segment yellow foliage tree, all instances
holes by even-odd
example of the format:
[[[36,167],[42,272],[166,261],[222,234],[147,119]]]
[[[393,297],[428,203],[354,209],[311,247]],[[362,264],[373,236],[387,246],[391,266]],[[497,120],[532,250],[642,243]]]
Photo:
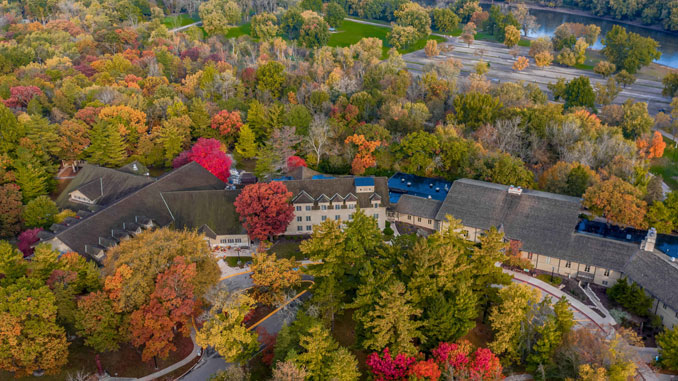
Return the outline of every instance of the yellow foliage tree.
[[[527,57],[521,56],[516,59],[516,60],[513,65],[513,69],[517,71],[521,71],[525,69],[529,66],[529,60]]]

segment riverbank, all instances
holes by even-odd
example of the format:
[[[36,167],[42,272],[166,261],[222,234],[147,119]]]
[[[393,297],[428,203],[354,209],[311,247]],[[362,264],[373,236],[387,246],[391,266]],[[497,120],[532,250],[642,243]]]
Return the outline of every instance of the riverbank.
[[[665,29],[662,27],[654,25],[648,25],[638,21],[619,19],[607,16],[599,16],[588,11],[576,8],[558,7],[550,7],[532,3],[524,3],[528,9],[533,9],[581,16],[588,17],[604,21],[628,25],[654,31],[662,32],[676,36],[678,36],[678,31],[673,31]],[[510,5],[508,3],[488,0],[480,0],[479,4],[496,5]]]

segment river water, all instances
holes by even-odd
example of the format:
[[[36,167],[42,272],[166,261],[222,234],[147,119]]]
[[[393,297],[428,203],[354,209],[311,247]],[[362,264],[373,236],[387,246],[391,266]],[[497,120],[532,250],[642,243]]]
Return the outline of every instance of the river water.
[[[623,26],[630,32],[634,32],[646,37],[651,37],[659,42],[662,55],[660,59],[655,62],[674,68],[678,68],[678,35],[666,32],[653,30],[641,27],[599,19],[598,18],[539,9],[531,9],[530,13],[535,16],[540,27],[528,35],[530,37],[552,36],[558,26],[566,22],[589,24],[597,24],[601,29],[601,33],[599,38],[593,46],[594,49],[602,49],[601,38],[616,24]]]

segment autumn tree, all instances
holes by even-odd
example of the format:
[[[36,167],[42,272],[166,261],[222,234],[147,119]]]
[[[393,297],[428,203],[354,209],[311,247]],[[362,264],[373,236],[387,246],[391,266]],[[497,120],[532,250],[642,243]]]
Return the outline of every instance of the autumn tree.
[[[294,207],[290,204],[290,200],[293,195],[282,182],[274,181],[270,183],[259,183],[246,186],[237,197],[234,205],[241,221],[247,230],[248,234],[251,239],[265,240],[272,236],[280,234],[286,230],[294,215]]]
[[[438,47],[437,41],[433,40],[429,40],[426,42],[425,49],[425,53],[429,58],[437,56],[440,52],[440,50]]]
[[[634,74],[642,67],[659,58],[662,54],[657,50],[658,42],[649,37],[644,37],[638,34],[631,32],[627,32],[623,26],[618,25],[614,25],[612,29],[608,31],[602,41],[605,46],[602,51],[609,61],[615,64],[619,68],[627,70],[629,73]]]
[[[252,17],[251,22],[252,37],[267,41],[272,39],[278,34],[279,28],[277,24],[277,19],[274,14],[268,12],[264,12],[255,15]]]
[[[17,376],[26,376],[37,370],[42,370],[49,374],[57,373],[68,362],[68,344],[64,329],[56,323],[56,314],[55,297],[47,286],[36,279],[21,278],[16,283],[0,287],[0,318],[0,368],[8,372],[12,372]]]
[[[621,127],[624,137],[628,139],[634,139],[645,134],[649,133],[654,122],[653,118],[649,115],[648,108],[648,104],[644,102],[633,102],[630,98],[622,104],[623,115]]]
[[[651,140],[647,137],[641,137],[636,140],[636,146],[641,157],[644,157],[650,159],[656,158],[660,158],[663,156],[666,145],[664,141],[663,137],[659,131],[654,131]]]
[[[366,139],[364,135],[355,134],[346,138],[345,143],[347,144],[352,143],[357,146],[357,152],[352,163],[352,173],[355,175],[360,175],[368,168],[373,166],[377,163],[373,153],[381,144],[381,141],[370,141]]]
[[[299,31],[299,36],[297,40],[303,46],[310,49],[318,48],[327,45],[330,36],[328,23],[316,13],[312,11],[306,11],[302,13],[303,23]]]
[[[246,328],[244,322],[246,316],[254,306],[254,299],[243,293],[228,295],[224,291],[219,295],[210,312],[210,316],[196,335],[196,343],[204,347],[211,346],[228,362],[236,362],[245,363],[255,353],[259,346],[257,339],[257,333]]]
[[[606,78],[613,74],[616,70],[616,65],[608,61],[599,61],[594,68],[594,72],[601,75]]]
[[[583,205],[591,211],[595,215],[604,217],[608,222],[612,222],[624,226],[632,226],[638,228],[643,228],[647,204],[642,199],[641,192],[634,186],[614,176],[609,179],[598,183],[587,189],[583,196]]]
[[[166,271],[169,263],[173,262],[176,257],[182,256],[190,263],[195,263],[197,272],[200,276],[192,278],[193,291],[196,298],[202,297],[208,289],[218,282],[219,274],[218,266],[208,246],[200,234],[190,231],[177,231],[164,228],[151,231],[147,231],[138,235],[132,240],[126,240],[108,251],[103,272],[105,276],[105,283],[104,288],[110,297],[116,312],[132,312],[139,309],[148,304],[156,287],[158,275]]]
[[[418,40],[418,36],[417,31],[414,27],[410,26],[394,25],[389,32],[388,36],[388,40],[389,44],[397,49],[405,49],[412,45]]]
[[[529,60],[527,57],[521,56],[516,58],[516,60],[513,65],[513,69],[517,71],[521,71],[525,69],[529,66]]]
[[[449,8],[436,8],[431,11],[431,15],[433,24],[433,28],[443,33],[450,33],[455,30],[460,21],[459,17]]]
[[[417,35],[417,39],[423,38],[431,33],[431,19],[426,9],[416,2],[406,2],[401,5],[399,9],[394,12],[397,24],[406,27],[413,27],[416,31]]]
[[[289,259],[277,259],[275,254],[268,254],[264,252],[253,255],[253,262],[249,269],[253,272],[251,276],[255,287],[252,297],[260,303],[268,305],[279,305],[284,302],[287,291],[301,284],[301,273],[296,262]]]
[[[0,272],[3,276],[3,280],[0,280],[0,285],[7,284],[13,284],[18,279],[22,277],[26,274],[27,263],[24,261],[24,257],[21,252],[14,247],[7,241],[0,241]]]
[[[469,48],[472,43],[473,43],[475,39],[476,29],[476,24],[472,22],[468,22],[464,27],[461,36],[462,41],[466,42]]]
[[[131,343],[137,347],[143,347],[142,360],[147,361],[157,356],[164,359],[168,357],[170,352],[176,349],[174,342],[175,332],[179,332],[186,336],[190,335],[189,324],[195,307],[194,282],[197,274],[195,263],[189,263],[181,256],[176,256],[168,268],[157,276],[154,290],[150,297],[150,301],[140,308],[132,313],[130,317],[130,331]]]
[[[505,28],[504,40],[504,44],[509,48],[511,48],[517,45],[520,40],[521,36],[520,32],[515,26],[511,25],[507,25]]]
[[[536,66],[541,68],[545,67],[550,66],[553,61],[553,55],[548,51],[544,51],[534,55],[535,63]]]
[[[238,134],[243,125],[239,111],[234,111],[222,110],[213,116],[211,120],[211,128],[218,131],[221,136],[226,138],[228,142],[232,142]]]
[[[504,357],[508,363],[513,363],[520,358],[518,350],[520,343],[522,326],[530,309],[537,304],[540,298],[540,291],[521,284],[513,284],[503,288],[499,291],[500,303],[492,307],[491,313],[489,318],[494,335],[494,339],[489,346],[492,351],[497,354]]]
[[[79,335],[85,338],[85,344],[99,352],[115,351],[125,339],[123,324],[123,315],[115,313],[111,300],[105,292],[99,291],[84,296],[78,300],[77,304],[76,321],[76,329]]]
[[[339,3],[332,2],[325,4],[325,20],[331,28],[339,28],[342,24],[346,16],[346,12],[342,6]]]
[[[662,95],[670,97],[675,97],[678,93],[678,73],[668,73],[662,80],[664,87],[662,91]]]
[[[11,237],[20,231],[22,209],[23,208],[21,191],[18,185],[11,183],[6,183],[4,184],[0,184],[0,237]]]
[[[199,12],[200,18],[203,22],[203,26],[206,32],[211,35],[218,34],[226,34],[229,28],[236,25],[240,22],[242,15],[240,7],[235,1],[223,0],[209,0],[209,1],[202,3],[199,8]]]
[[[226,182],[230,174],[231,159],[226,155],[224,146],[218,140],[214,139],[199,138],[190,150],[186,150],[174,159],[172,163],[174,168],[177,168],[193,161],[197,163],[221,180]]]
[[[279,97],[285,78],[284,66],[280,62],[274,61],[270,61],[260,66],[256,69],[256,75],[257,89],[264,91],[269,91],[273,97]],[[248,122],[250,118],[249,111],[248,113]]]

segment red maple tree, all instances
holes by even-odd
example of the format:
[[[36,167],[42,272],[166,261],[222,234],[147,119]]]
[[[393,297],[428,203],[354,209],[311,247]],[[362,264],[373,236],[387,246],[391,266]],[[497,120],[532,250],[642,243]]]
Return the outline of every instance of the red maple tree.
[[[23,253],[25,257],[32,255],[34,251],[33,244],[37,243],[40,240],[37,236],[39,232],[43,230],[42,228],[35,228],[31,229],[27,229],[20,234],[19,233],[17,246],[19,250]]]
[[[306,161],[302,158],[298,156],[289,156],[287,159],[287,170],[291,170],[298,167],[307,167],[307,165]]]
[[[286,230],[293,217],[294,208],[289,202],[292,196],[292,194],[282,182],[274,181],[270,183],[257,183],[246,186],[238,196],[234,204],[239,215],[251,239],[265,240],[270,236],[282,233]]]
[[[10,97],[2,102],[9,108],[15,108],[26,107],[28,104],[34,97],[44,95],[41,89],[35,86],[17,86],[10,88]]]
[[[163,358],[167,358],[170,352],[176,349],[174,343],[175,329],[187,337],[189,333],[189,324],[195,305],[193,280],[197,274],[195,263],[187,263],[183,257],[179,256],[173,260],[172,266],[157,276],[154,292],[151,295],[150,302],[132,313],[130,321],[130,331],[132,344],[138,347],[143,346],[142,360],[147,361],[156,356]]]
[[[173,167],[177,168],[190,162],[195,161],[221,180],[226,182],[230,174],[231,159],[226,155],[225,150],[220,142],[216,139],[199,138],[190,150],[184,151],[172,161]]]

